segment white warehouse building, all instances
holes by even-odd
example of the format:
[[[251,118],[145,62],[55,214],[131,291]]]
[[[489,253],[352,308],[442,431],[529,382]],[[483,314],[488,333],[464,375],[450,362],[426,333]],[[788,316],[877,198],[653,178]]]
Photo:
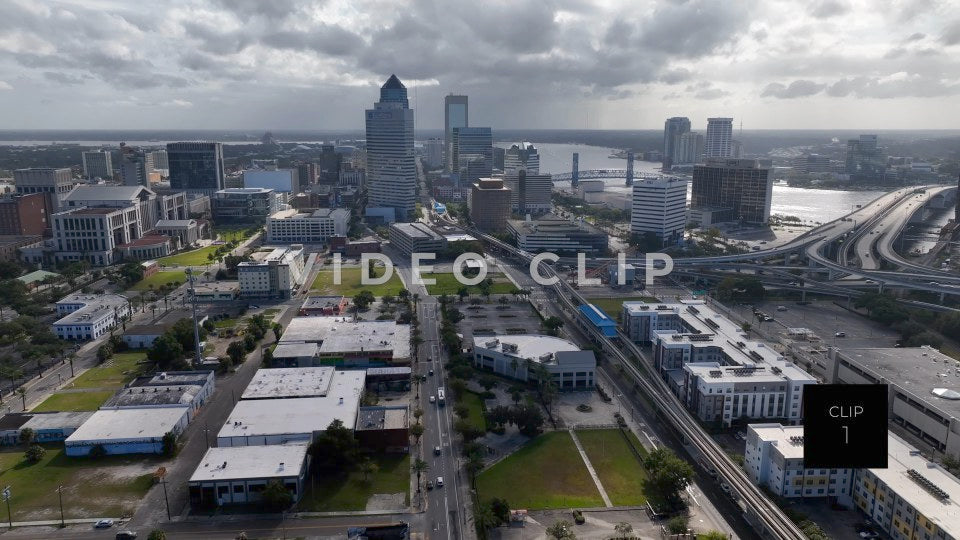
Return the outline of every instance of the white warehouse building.
[[[550,375],[560,390],[568,390],[593,388],[595,384],[596,357],[592,351],[583,351],[573,343],[561,338],[542,335],[497,335],[497,336],[474,337],[473,352],[474,365],[501,375],[523,381],[538,379],[537,366],[542,366]]]
[[[650,233],[657,236],[665,244],[677,244],[683,240],[686,221],[686,204],[688,181],[682,178],[665,176],[655,179],[645,179],[635,182],[632,189],[632,199],[630,223],[632,234],[645,234]]]
[[[208,507],[231,504],[256,503],[262,499],[262,494],[269,482],[278,480],[290,491],[294,502],[299,501],[303,495],[309,460],[307,444],[292,444],[288,445],[209,448],[188,482],[191,507]]]
[[[107,454],[160,454],[163,450],[163,437],[169,432],[178,437],[188,425],[190,414],[189,404],[178,407],[146,408],[116,408],[97,411],[65,440],[65,451],[67,456],[87,456],[94,447],[102,447]]]
[[[114,294],[98,294],[75,293],[62,299],[56,303],[57,313],[62,317],[52,324],[52,330],[60,339],[78,341],[95,340],[119,324],[121,319],[129,314],[129,302],[127,298]]]

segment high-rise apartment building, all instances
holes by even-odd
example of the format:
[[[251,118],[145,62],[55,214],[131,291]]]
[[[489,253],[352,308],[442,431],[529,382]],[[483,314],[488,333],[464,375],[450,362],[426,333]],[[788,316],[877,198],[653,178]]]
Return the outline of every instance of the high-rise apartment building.
[[[664,171],[668,171],[673,165],[680,162],[677,158],[677,148],[679,144],[679,138],[684,134],[690,132],[691,126],[690,120],[685,117],[672,117],[665,120],[664,135],[664,145],[662,166]]]
[[[52,211],[58,211],[61,207],[63,200],[71,191],[77,183],[73,178],[71,168],[28,168],[14,170],[14,181],[17,193],[23,194],[36,193],[49,193]]]
[[[762,166],[759,161],[747,159],[724,159],[714,158],[694,167],[693,175],[691,207],[691,211],[708,211],[712,213],[711,222],[724,221],[738,221],[763,224],[768,222],[771,209],[773,179],[767,166]]]
[[[493,161],[492,129],[488,127],[458,127],[452,129],[452,140],[453,156],[452,160],[453,172],[459,173],[461,178],[461,185],[468,185],[483,177],[488,177],[492,173]]]
[[[515,144],[506,150],[504,156],[503,169],[505,173],[522,169],[529,174],[539,174],[539,167],[540,161],[538,152],[535,146],[531,144]]]
[[[177,142],[167,144],[167,151],[169,174],[169,178],[171,189],[210,194],[224,188],[225,173],[224,169],[222,144],[218,142]]]
[[[336,185],[339,180],[339,174],[343,164],[343,156],[337,152],[333,144],[324,144],[321,148],[321,154],[317,169],[318,183],[328,185]]]
[[[529,213],[534,214],[549,212],[552,207],[552,176],[548,174],[528,174],[524,169],[504,174],[504,185],[511,190],[512,209],[521,214]]]
[[[688,165],[702,162],[704,153],[705,139],[702,134],[695,132],[688,132],[683,134],[678,138],[674,158],[673,165]]]
[[[368,195],[366,216],[389,223],[397,220],[404,221],[411,219],[415,209],[417,174],[414,140],[414,111],[409,108],[406,88],[394,74],[381,87],[380,100],[374,104],[374,108],[366,110],[366,172]]]
[[[468,114],[468,97],[464,95],[456,95],[450,94],[445,97],[444,104],[444,120],[445,132],[444,137],[445,159],[445,168],[446,172],[455,172],[456,166],[452,159],[453,157],[453,129],[458,128],[469,127]]]
[[[424,155],[426,164],[432,167],[438,167],[444,165],[443,157],[444,141],[439,138],[429,138],[424,145]]]
[[[471,220],[477,228],[483,231],[502,232],[506,230],[507,222],[511,216],[512,201],[511,196],[511,190],[505,186],[503,180],[498,178],[482,178],[473,184],[468,194],[468,204]]]
[[[664,176],[657,179],[641,180],[634,183],[632,195],[631,218],[631,234],[654,234],[665,244],[676,244],[682,241],[686,222],[686,199],[688,180],[681,178]]]
[[[705,142],[705,157],[722,157],[724,158],[732,156],[732,148],[733,118],[708,118],[708,123]]]
[[[846,172],[854,181],[869,182],[883,181],[887,165],[887,158],[883,151],[878,145],[878,135],[865,134],[856,139],[847,140],[845,160],[846,164]]]
[[[87,179],[94,179],[98,178],[105,179],[113,179],[113,174],[112,157],[111,152],[104,150],[97,150],[95,151],[83,151],[82,156],[84,175]]]
[[[153,166],[153,170],[165,170],[169,169],[168,155],[166,149],[160,149],[150,152],[149,152],[151,161]]]
[[[313,184],[316,183],[317,177],[317,165],[312,162],[300,162],[295,165],[301,188],[304,188]]]
[[[149,172],[153,171],[152,153],[147,153],[137,147],[133,147],[121,142],[120,147],[119,169],[120,173],[121,183],[126,186],[140,186],[149,187]]]

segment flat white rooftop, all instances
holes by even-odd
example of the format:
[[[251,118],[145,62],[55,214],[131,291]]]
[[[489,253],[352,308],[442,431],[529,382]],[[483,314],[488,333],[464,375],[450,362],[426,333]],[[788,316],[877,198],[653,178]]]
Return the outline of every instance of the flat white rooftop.
[[[556,337],[543,335],[495,335],[474,337],[474,346],[496,351],[516,357],[537,360],[543,355],[569,351],[580,351],[579,347],[564,339]],[[516,350],[512,350],[512,346],[516,346]]]
[[[208,449],[189,481],[194,482],[209,482],[239,480],[282,478],[299,476],[309,447],[304,444],[285,445],[224,447],[216,447]]]
[[[281,337],[281,343],[320,343],[319,351],[321,355],[331,356],[337,353],[356,353],[382,351],[392,351],[394,358],[410,358],[410,326],[398,324],[394,321],[364,321],[354,322],[348,317],[297,317],[292,319]]]
[[[348,429],[354,429],[361,396],[365,381],[365,372],[361,370],[337,372],[344,375],[334,377],[325,397],[311,397],[268,399],[245,399],[238,402],[218,434],[218,438],[305,434],[310,434],[324,430],[335,420],[340,420]]]
[[[118,442],[134,440],[161,438],[167,433],[171,432],[189,410],[189,405],[174,407],[139,409],[122,409],[100,410],[95,412],[72,434],[66,440],[66,444],[88,441]]]
[[[782,368],[780,363],[775,365],[761,364],[756,364],[745,366],[725,366],[715,362],[686,363],[682,368],[701,378],[707,383],[733,383],[754,382],[752,383],[795,381],[806,381],[815,382],[815,379],[799,369],[788,364]]]
[[[258,370],[242,394],[241,399],[267,399],[291,397],[320,397],[326,395],[335,375],[333,367],[306,367],[304,368],[267,368]]]
[[[774,423],[766,424],[750,424],[749,429],[755,431],[761,441],[771,443],[785,459],[803,459],[803,447],[802,438],[804,434],[804,429],[802,425],[791,426]],[[800,437],[799,441],[796,439],[791,440],[791,437]]]

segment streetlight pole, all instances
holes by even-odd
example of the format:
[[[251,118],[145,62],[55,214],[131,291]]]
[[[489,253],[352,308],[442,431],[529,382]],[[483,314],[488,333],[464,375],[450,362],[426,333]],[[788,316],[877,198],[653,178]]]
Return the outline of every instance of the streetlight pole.
[[[199,368],[202,364],[200,345],[199,330],[197,319],[197,306],[193,272],[191,268],[187,268],[185,272],[187,274],[189,281],[189,293],[191,294],[192,314],[194,335],[195,355],[195,368]]]
[[[58,494],[59,498],[60,511],[61,515],[61,523],[60,527],[65,529],[65,523],[64,514],[62,494],[63,488],[61,484],[56,490]]]
[[[12,514],[10,504],[10,499],[12,495],[11,492],[9,485],[4,488],[2,495],[6,503],[8,514],[8,521],[9,529],[13,530],[12,529]]]

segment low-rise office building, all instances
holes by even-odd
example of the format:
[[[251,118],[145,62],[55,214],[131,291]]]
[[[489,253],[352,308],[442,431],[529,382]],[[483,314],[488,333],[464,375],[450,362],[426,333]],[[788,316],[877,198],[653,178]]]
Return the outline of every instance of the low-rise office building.
[[[75,293],[62,299],[56,303],[57,311],[61,318],[52,324],[52,330],[59,338],[74,341],[83,341],[96,339],[108,332],[118,324],[122,318],[130,313],[130,303],[125,297],[114,294],[95,294]]]
[[[191,291],[196,295],[197,301],[202,303],[227,302],[237,299],[239,292],[239,282],[220,281],[201,284],[196,283]]]
[[[332,236],[342,236],[347,234],[350,216],[350,211],[342,208],[322,208],[309,213],[300,212],[294,209],[282,210],[269,216],[266,221],[266,238],[268,243],[281,244],[288,244],[295,243],[308,244],[327,243]]]
[[[300,316],[335,316],[345,314],[350,301],[344,296],[308,296],[305,300],[298,312]]]
[[[888,415],[894,430],[922,448],[927,447],[960,459],[960,362],[930,347],[872,348],[831,349],[826,358],[826,381],[835,384],[887,384],[889,390]]]
[[[593,388],[595,384],[596,359],[593,351],[583,351],[573,343],[558,337],[539,335],[495,335],[495,336],[475,336],[472,350],[474,365],[504,376],[523,381],[538,380],[542,369],[550,376],[560,390],[569,390]]]
[[[266,188],[227,188],[214,192],[211,198],[212,216],[215,222],[248,222],[263,221],[269,216],[279,211],[280,199],[279,195],[275,190]]]
[[[22,444],[21,433],[28,428],[33,434],[33,442],[40,443],[62,442],[93,415],[93,411],[74,411],[72,412],[43,412],[9,413],[0,417],[0,444],[7,445],[13,445]]]
[[[139,238],[127,243],[116,246],[117,251],[123,259],[130,259],[143,261],[156,259],[167,256],[176,251],[178,243],[175,239],[168,236],[162,235],[151,234]]]
[[[304,444],[209,448],[204,455],[188,482],[188,488],[191,506],[195,508],[203,508],[234,504],[250,504],[262,501],[264,492],[268,483],[278,481],[291,492],[293,502],[299,501],[303,496],[309,461],[308,446]]]
[[[240,296],[247,298],[289,298],[303,283],[306,276],[304,267],[305,261],[303,245],[296,244],[286,248],[277,248],[261,261],[246,261],[239,264],[237,267]]]
[[[0,261],[14,261],[19,258],[25,262],[35,264],[43,262],[44,258],[42,254],[44,250],[44,244],[41,236],[30,236],[0,235]],[[24,251],[28,248],[34,248],[40,254],[34,255],[29,255]]]
[[[65,440],[65,451],[67,456],[87,456],[94,447],[102,447],[106,454],[134,454],[138,453],[159,454],[163,453],[163,439],[167,432],[179,436],[189,423],[190,407],[186,405],[175,407],[153,408],[127,408],[98,410]]]
[[[281,337],[280,344],[297,343],[314,343],[318,345],[317,353],[321,363],[325,365],[359,367],[393,365],[407,365],[411,362],[410,326],[398,324],[394,321],[354,321],[348,317],[297,317],[292,319]]]
[[[361,448],[375,452],[398,453],[405,453],[409,451],[409,412],[407,406],[398,405],[396,406],[374,406],[360,407],[354,433]]]
[[[199,239],[203,237],[201,223],[194,219],[182,219],[174,220],[162,219],[157,221],[154,231],[157,234],[168,236],[177,239],[176,249],[183,249],[196,243]]]
[[[321,365],[321,361],[318,353],[319,346],[315,343],[279,343],[273,351],[270,367],[277,368],[295,368],[316,367]]]
[[[188,421],[192,420],[197,411],[205,404],[213,393],[215,388],[214,370],[198,370],[196,371],[179,371],[163,372],[149,376],[138,377],[129,383],[106,402],[100,409],[171,408],[188,407]]]
[[[415,253],[436,253],[444,251],[447,247],[447,240],[443,235],[434,230],[428,225],[421,222],[414,222],[410,223],[394,223],[390,225],[389,234],[391,244],[403,254],[408,255]]]
[[[598,228],[583,221],[573,221],[551,214],[547,214],[535,220],[508,220],[507,225],[508,232],[514,236],[519,249],[533,253],[547,252],[556,253],[576,253],[601,254],[607,251],[608,245],[608,235]]]

